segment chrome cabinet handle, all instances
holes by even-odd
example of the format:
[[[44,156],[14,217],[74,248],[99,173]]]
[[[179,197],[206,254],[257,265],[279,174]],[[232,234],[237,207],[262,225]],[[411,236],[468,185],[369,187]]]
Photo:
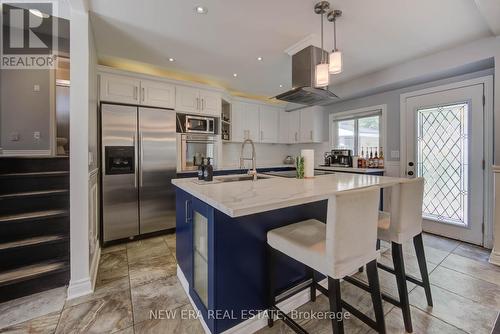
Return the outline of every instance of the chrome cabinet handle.
[[[190,222],[192,218],[190,216],[190,206],[191,200],[186,200],[185,203],[185,222],[188,223]]]
[[[138,92],[138,88],[136,85],[134,88],[134,92],[133,96],[134,100],[137,100],[138,98],[137,96]]]
[[[142,87],[142,100],[144,103],[145,99],[145,89],[146,88]]]
[[[313,132],[311,129],[310,134],[310,139],[312,142],[313,138]]]
[[[295,142],[299,141],[298,140],[298,134],[296,131],[294,137],[295,138]]]
[[[260,138],[262,142],[264,136],[263,135],[263,130],[261,130],[260,133]]]

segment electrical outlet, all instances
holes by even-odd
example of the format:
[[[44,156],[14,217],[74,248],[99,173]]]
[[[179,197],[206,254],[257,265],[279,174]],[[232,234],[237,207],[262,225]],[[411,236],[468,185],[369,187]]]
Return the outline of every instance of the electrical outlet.
[[[33,91],[36,92],[40,92],[40,86],[39,84],[35,84],[33,87]]]
[[[35,131],[34,133],[33,131],[33,138],[37,141],[39,141],[41,137],[41,136],[39,131]]]
[[[390,156],[391,154],[391,158],[395,159],[399,159],[400,157],[400,152],[397,150],[392,150]]]

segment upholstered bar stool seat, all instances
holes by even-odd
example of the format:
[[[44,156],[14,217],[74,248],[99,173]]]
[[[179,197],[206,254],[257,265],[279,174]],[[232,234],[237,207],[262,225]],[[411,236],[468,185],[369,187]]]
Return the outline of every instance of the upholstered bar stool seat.
[[[424,287],[427,299],[428,305],[432,307],[432,299],[423,243],[422,238],[422,209],[424,186],[424,178],[416,178],[414,179],[409,179],[392,188],[391,201],[391,208],[390,212],[379,212],[379,218],[377,236],[379,240],[387,241],[391,243],[391,250],[394,268],[393,269],[378,262],[378,267],[396,275],[396,279],[398,288],[399,301],[387,295],[383,295],[384,299],[394,304],[402,309],[404,323],[407,332],[412,332],[411,315],[406,280],[418,285]],[[402,244],[413,239],[414,244],[422,280],[420,280],[405,273],[404,259],[403,255]]]
[[[301,290],[310,287],[311,300],[315,301],[316,289],[328,297],[330,302],[330,309],[333,314],[340,314],[344,308],[380,333],[385,333],[385,327],[381,296],[377,270],[377,260],[379,252],[376,248],[379,193],[379,188],[372,187],[360,190],[347,191],[336,194],[328,199],[327,220],[326,224],[314,219],[310,219],[272,230],[267,233],[268,248],[269,292],[269,326],[273,325],[275,312],[297,333],[308,333],[290,317],[279,310],[276,304],[291,296],[276,300],[274,286],[275,258],[278,254],[290,257],[306,266],[310,282],[306,285],[300,282]],[[358,267],[366,265],[369,284],[360,285],[359,281],[354,284],[371,293],[375,316],[375,321],[341,299],[340,280],[344,279],[349,282],[348,276],[356,272]],[[335,334],[344,332],[343,319],[332,319],[332,327]],[[315,277],[314,272],[318,272],[328,277],[328,289],[317,283]],[[292,288],[292,293],[297,290]]]

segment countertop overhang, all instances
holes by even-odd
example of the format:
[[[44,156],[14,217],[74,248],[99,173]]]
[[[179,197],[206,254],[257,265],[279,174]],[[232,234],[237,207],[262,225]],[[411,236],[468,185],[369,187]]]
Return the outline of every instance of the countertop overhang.
[[[334,173],[336,174],[322,175],[307,179],[301,179],[274,177],[252,181],[222,182],[202,184],[195,183],[196,178],[173,179],[172,183],[177,187],[187,192],[197,198],[231,217],[238,217],[293,206],[329,199],[328,197],[338,192],[375,186],[382,188],[399,184],[403,179],[399,178],[370,175],[366,175],[343,173]]]

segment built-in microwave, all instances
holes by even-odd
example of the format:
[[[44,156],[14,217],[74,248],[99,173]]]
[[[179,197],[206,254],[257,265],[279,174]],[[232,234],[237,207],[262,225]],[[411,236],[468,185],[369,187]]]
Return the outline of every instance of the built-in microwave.
[[[185,115],[185,133],[198,133],[211,134],[215,134],[215,118],[211,117],[196,116],[190,115]]]

